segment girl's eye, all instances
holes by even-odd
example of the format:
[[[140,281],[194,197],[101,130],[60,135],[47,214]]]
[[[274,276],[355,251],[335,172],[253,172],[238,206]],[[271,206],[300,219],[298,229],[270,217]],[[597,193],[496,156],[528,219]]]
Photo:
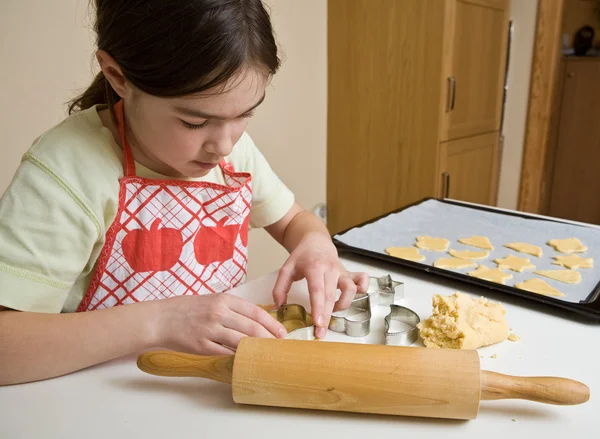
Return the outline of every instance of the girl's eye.
[[[191,124],[182,120],[181,121],[182,123],[186,128],[191,129],[200,129],[206,127],[209,121],[207,120],[204,122],[200,124]]]
[[[243,118],[252,118],[254,115],[254,110],[251,111],[241,116]]]

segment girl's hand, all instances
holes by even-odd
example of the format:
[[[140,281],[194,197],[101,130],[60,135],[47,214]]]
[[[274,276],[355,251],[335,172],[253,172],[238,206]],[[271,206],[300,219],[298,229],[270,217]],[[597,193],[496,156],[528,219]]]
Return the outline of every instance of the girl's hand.
[[[276,320],[261,308],[236,296],[224,293],[193,296],[184,296],[163,300],[155,301],[158,315],[157,322],[157,342],[159,346],[189,353],[208,355],[215,355],[232,354],[243,337],[284,338],[287,333],[283,325]]]
[[[348,308],[357,292],[366,292],[368,288],[368,275],[364,273],[351,273],[346,271],[339,261],[337,251],[330,238],[322,233],[307,233],[292,252],[280,271],[273,291],[273,295],[276,306],[280,306],[286,303],[288,293],[293,282],[306,278],[310,295],[311,313],[317,327],[316,332],[316,337],[323,338],[326,334],[332,312]],[[341,289],[341,297],[336,301],[336,290]]]

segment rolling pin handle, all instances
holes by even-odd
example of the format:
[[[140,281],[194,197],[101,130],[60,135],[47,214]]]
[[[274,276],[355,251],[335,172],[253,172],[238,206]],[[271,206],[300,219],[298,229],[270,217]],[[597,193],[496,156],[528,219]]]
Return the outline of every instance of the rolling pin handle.
[[[233,371],[234,355],[210,356],[201,356],[169,351],[152,351],[141,354],[137,360],[137,365],[140,370],[149,374],[161,376],[178,377],[200,377],[231,384]]]
[[[522,399],[534,401],[542,403],[558,405],[575,405],[584,403],[589,400],[590,394],[589,388],[584,384],[570,379],[553,377],[516,377],[488,371],[481,371],[481,400],[516,399]]]

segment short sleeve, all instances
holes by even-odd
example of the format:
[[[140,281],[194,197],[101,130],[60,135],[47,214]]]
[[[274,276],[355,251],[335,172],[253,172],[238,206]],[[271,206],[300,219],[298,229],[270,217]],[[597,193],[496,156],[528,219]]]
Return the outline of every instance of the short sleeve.
[[[244,170],[252,174],[252,184],[253,196],[250,223],[253,228],[262,228],[273,224],[281,219],[289,212],[293,205],[295,200],[294,194],[291,191],[280,179],[272,169],[266,159],[258,149],[247,133],[244,136],[246,163]]]
[[[101,233],[100,225],[73,191],[49,168],[40,162],[24,160],[18,169],[11,184],[0,200],[0,305],[23,311],[56,313],[60,312],[74,283],[88,262],[92,250]]]

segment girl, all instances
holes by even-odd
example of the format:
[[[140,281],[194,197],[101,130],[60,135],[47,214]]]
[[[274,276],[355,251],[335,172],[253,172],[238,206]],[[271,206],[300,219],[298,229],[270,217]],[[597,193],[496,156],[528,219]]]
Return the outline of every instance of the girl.
[[[147,348],[160,347],[201,354],[225,354],[236,348],[242,336],[283,337],[286,330],[262,309],[235,296],[221,293],[245,281],[248,226],[264,228],[291,253],[272,290],[276,306],[284,304],[292,282],[306,278],[318,337],[323,337],[333,310],[346,308],[357,291],[367,290],[367,275],[344,271],[324,224],[297,204],[288,188],[277,178],[244,129],[255,108],[264,100],[267,83],[280,65],[269,16],[260,0],[96,0],[97,57],[101,70],[91,86],[70,105],[70,117],[38,138],[23,160],[0,205],[0,385],[54,377]],[[336,289],[342,292],[336,304]]]

